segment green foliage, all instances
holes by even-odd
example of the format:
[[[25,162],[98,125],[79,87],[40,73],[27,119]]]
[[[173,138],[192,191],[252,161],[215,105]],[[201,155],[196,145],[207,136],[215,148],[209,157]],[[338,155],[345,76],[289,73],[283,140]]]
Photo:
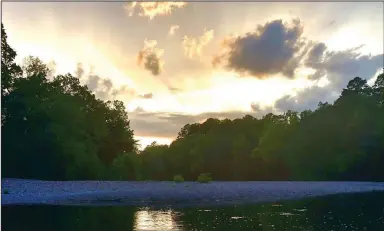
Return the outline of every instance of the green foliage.
[[[123,180],[142,180],[141,169],[140,170],[141,165],[141,161],[138,157],[136,153],[126,153],[120,155],[115,158],[110,168],[109,175],[110,173],[109,177],[110,179]]]
[[[136,152],[136,142],[133,138],[133,132],[130,128],[128,116],[123,103],[119,101],[107,102],[96,99],[94,94],[85,86],[81,85],[79,79],[69,74],[54,76],[47,66],[38,59],[33,57],[26,58],[22,67],[14,63],[16,52],[7,44],[5,31],[2,24],[2,132],[7,135],[2,136],[2,174],[6,177],[28,178],[52,180],[101,179],[111,175],[116,167],[111,166],[115,159],[119,162],[118,156]],[[132,178],[138,178],[137,174],[132,176],[126,176],[125,172],[117,177]],[[136,166],[133,172],[138,171]]]
[[[210,173],[203,173],[199,175],[197,179],[198,182],[203,183],[208,183],[212,181],[212,178]]]
[[[168,147],[167,145],[159,145],[154,142],[152,144],[147,146],[144,150],[140,152],[139,156],[142,164],[142,172],[144,179],[151,180],[169,180],[174,174],[167,171],[167,159],[165,158]]]
[[[184,181],[184,177],[181,175],[176,175],[173,177],[173,181],[177,183],[185,182]]]

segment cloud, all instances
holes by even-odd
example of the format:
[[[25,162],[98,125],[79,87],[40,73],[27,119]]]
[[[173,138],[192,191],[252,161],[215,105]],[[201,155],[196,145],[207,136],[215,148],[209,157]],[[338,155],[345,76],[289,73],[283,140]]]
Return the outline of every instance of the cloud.
[[[179,25],[171,25],[169,30],[168,34],[172,36],[172,34],[173,36],[178,28],[179,30]]]
[[[147,93],[145,94],[139,95],[140,98],[147,99],[152,99],[153,98],[153,94],[151,93]]]
[[[173,94],[175,94],[179,93],[183,91],[183,89],[178,87],[174,87],[169,85],[167,87],[169,92]]]
[[[384,66],[384,54],[374,55],[364,55],[359,52],[359,50],[362,46],[357,47],[342,51],[328,51],[326,45],[323,43],[317,43],[312,46],[306,57],[304,62],[306,66],[315,70],[314,74],[309,76],[309,78],[315,81],[327,80],[328,84],[321,87],[317,84],[313,86],[297,92],[294,96],[288,95],[285,96],[276,101],[275,108],[281,111],[291,110],[302,111],[308,109],[315,109],[320,101],[332,103],[337,99],[341,92],[347,85],[350,80],[357,76],[368,80],[374,77]]]
[[[223,50],[217,55],[213,57],[212,63],[214,66],[221,65],[230,70],[251,75],[257,78],[265,78],[280,73],[288,77],[294,78],[296,69],[302,67],[311,69],[315,72],[308,76],[308,79],[313,80],[313,84],[311,87],[298,91],[293,95],[286,95],[276,101],[274,108],[280,112],[288,110],[295,110],[299,111],[316,108],[320,101],[332,103],[340,94],[350,80],[357,76],[365,79],[369,79],[375,76],[384,65],[384,54],[374,55],[361,54],[360,49],[364,45],[341,51],[332,51],[328,49],[325,43],[308,40],[302,36],[303,28],[298,20],[294,20],[291,25],[283,24],[282,20],[274,20],[262,26],[258,26],[256,30],[241,36],[231,36],[222,40],[222,44]],[[326,84],[319,84],[326,81]]]
[[[79,79],[83,77],[84,73],[84,70],[81,63],[77,63],[75,72],[75,76],[79,78]]]
[[[129,16],[133,16],[136,8],[139,8],[139,16],[144,16],[149,17],[150,20],[154,19],[155,16],[162,16],[169,15],[174,11],[179,8],[183,8],[188,4],[185,2],[129,2],[131,3],[127,3],[124,7],[127,11],[129,14]]]
[[[256,30],[241,36],[232,36],[227,38],[222,41],[223,50],[213,58],[213,65],[224,64],[225,68],[241,73],[249,74],[257,78],[264,78],[274,74],[281,73],[292,78],[295,70],[298,66],[300,62],[300,58],[304,54],[299,52],[305,47],[304,39],[301,37],[303,30],[299,20],[293,20],[291,25],[285,24],[280,20],[275,20],[262,25],[257,26]]]
[[[181,91],[182,89],[175,87],[168,86],[168,90],[174,93],[177,92]]]
[[[119,87],[115,87],[110,79],[100,77],[100,76],[94,74],[90,74],[86,80],[86,84],[91,91],[95,94],[97,98],[104,100],[114,100],[118,98],[119,96],[130,97],[134,97],[136,94],[135,90],[130,88],[126,86]]]
[[[333,20],[329,22],[328,25],[331,26],[335,25],[336,24],[336,20]]]
[[[325,102],[332,102],[338,97],[338,93],[333,91],[330,87],[325,87],[313,86],[300,91],[294,96],[288,95],[284,96],[276,101],[274,106],[278,111],[282,113],[291,110],[300,112],[306,110],[312,110],[316,109],[320,101]]]
[[[347,50],[339,51],[328,51],[326,45],[323,43],[317,43],[312,47],[307,56],[305,61],[305,65],[317,71],[311,76],[309,78],[317,80],[325,76],[330,83],[329,87],[330,87],[334,90],[340,90],[346,86],[351,79],[357,76],[366,79],[373,77],[384,65],[384,54],[374,55],[364,55],[359,52],[359,50],[362,46],[355,47]]]
[[[137,2],[130,2],[124,5],[124,9],[127,11],[129,16],[132,17],[134,13],[135,8],[137,4]]]
[[[214,31],[212,30],[208,30],[210,31],[205,30],[202,36],[196,37],[196,38],[185,35],[182,41],[182,45],[184,50],[184,52],[187,57],[192,59],[192,58],[201,56],[203,48],[212,40],[214,36]]]
[[[259,104],[255,103],[252,103],[250,106],[253,112],[255,112],[252,114],[256,113],[260,113],[255,115],[257,116],[256,117],[270,113],[274,113],[275,112],[274,107],[270,106],[263,107],[263,109]]]
[[[103,78],[98,75],[94,74],[92,70],[86,75],[81,63],[78,63],[75,72],[75,76],[81,80],[88,88],[90,90],[94,93],[97,98],[104,100],[113,100],[118,99],[119,96],[129,97],[133,97],[137,94],[135,90],[127,86],[115,87],[112,81],[108,78]]]
[[[164,54],[164,50],[156,48],[157,42],[156,40],[145,40],[144,43],[144,47],[139,53],[137,57],[138,64],[140,67],[143,63],[145,69],[146,69],[151,72],[154,76],[156,76],[160,75],[163,69],[164,63],[164,61],[160,60],[161,56]]]
[[[323,62],[322,58],[323,58],[324,53],[326,50],[327,49],[325,44],[323,43],[318,43],[314,45],[309,52],[305,61],[305,65],[312,68],[317,68],[317,65],[322,62]]]
[[[232,119],[241,118],[247,115],[251,115],[255,117],[260,118],[264,115],[272,111],[272,108],[259,108],[259,110],[248,112],[238,111],[216,112],[207,112],[195,115],[186,114],[178,113],[154,112],[148,112],[139,107],[134,111],[129,113],[129,117],[131,121],[131,127],[134,131],[136,136],[140,136],[163,137],[175,138],[183,126],[188,123],[195,123],[203,121],[209,118],[228,119]]]

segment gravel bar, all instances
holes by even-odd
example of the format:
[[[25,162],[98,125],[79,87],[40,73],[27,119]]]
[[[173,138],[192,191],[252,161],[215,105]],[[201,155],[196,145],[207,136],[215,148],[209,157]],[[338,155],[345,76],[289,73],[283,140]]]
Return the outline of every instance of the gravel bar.
[[[2,179],[2,195],[1,202],[2,206],[17,205],[77,205],[92,206],[115,205],[150,206],[177,206],[214,205],[267,202],[271,202],[342,193],[350,193],[380,191],[384,192],[384,182],[267,182],[269,181],[261,182],[252,181],[244,182],[227,182],[223,181],[204,184],[196,182],[186,182],[180,183],[156,181],[139,182],[125,181],[49,181],[14,179]]]

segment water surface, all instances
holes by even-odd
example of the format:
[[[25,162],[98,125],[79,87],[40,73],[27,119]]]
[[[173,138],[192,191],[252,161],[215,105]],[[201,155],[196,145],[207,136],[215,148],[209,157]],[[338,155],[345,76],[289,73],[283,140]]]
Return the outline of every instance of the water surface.
[[[199,231],[217,230],[224,231],[243,230],[268,231],[273,230],[298,231],[384,231],[384,193],[363,193],[359,194],[349,194],[329,196],[277,203],[245,205],[237,206],[185,208],[159,208],[114,206],[98,207],[45,206],[8,206],[2,208],[2,231],[44,230],[65,231],[106,230],[127,231],[131,230],[140,231],[194,230]]]

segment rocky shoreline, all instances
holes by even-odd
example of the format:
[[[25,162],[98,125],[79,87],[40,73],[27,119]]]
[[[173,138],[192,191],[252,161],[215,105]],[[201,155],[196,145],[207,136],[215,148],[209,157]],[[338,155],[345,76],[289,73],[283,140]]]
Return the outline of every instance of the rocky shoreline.
[[[384,192],[384,182],[252,182],[212,182],[207,184],[203,184],[195,182],[185,182],[181,183],[152,181],[142,182],[120,181],[48,181],[13,179],[2,179],[2,198],[1,202],[2,206],[21,205],[75,205],[92,206],[115,205],[138,206],[187,206],[236,204],[247,203],[270,202],[285,200],[299,199],[308,197],[321,196],[342,193],[350,193],[380,191]]]

